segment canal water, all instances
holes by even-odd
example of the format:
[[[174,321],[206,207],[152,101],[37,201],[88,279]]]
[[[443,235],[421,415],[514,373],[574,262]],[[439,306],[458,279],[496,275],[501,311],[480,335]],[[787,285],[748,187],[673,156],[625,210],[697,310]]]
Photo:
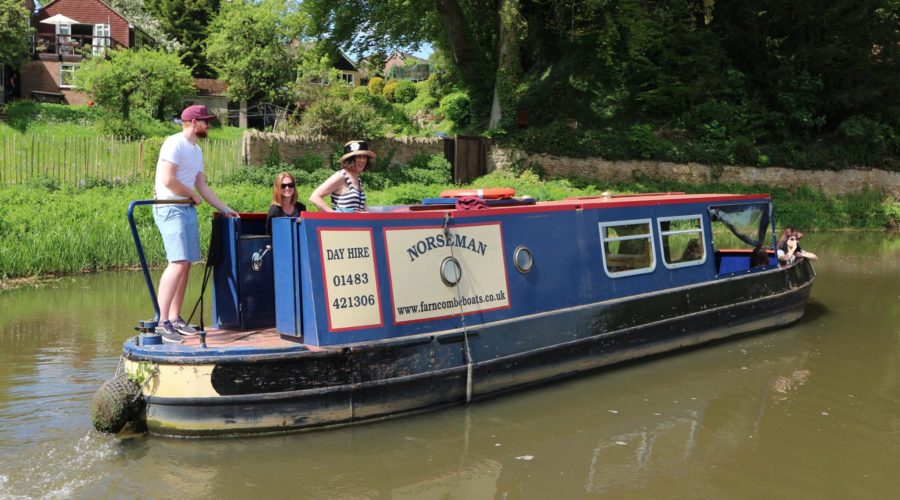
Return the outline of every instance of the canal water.
[[[110,273],[61,279],[46,285],[0,293],[0,498],[367,498],[432,499],[525,498],[543,499],[614,498],[896,498],[900,485],[900,238],[870,233],[807,235],[802,246],[820,255],[812,298],[802,321],[788,328],[602,371],[584,377],[471,405],[388,422],[328,431],[255,438],[207,440],[176,440],[143,435],[107,436],[91,430],[90,401],[95,389],[115,372],[121,343],[137,320],[153,315],[140,273]],[[198,294],[198,272],[189,295]]]

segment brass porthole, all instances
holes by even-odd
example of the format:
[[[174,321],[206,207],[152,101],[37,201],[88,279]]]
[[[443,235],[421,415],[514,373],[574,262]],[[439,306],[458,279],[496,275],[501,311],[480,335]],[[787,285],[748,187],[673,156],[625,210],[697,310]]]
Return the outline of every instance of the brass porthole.
[[[513,258],[514,264],[518,271],[523,274],[527,273],[532,269],[534,261],[533,256],[529,248],[523,245],[521,245],[514,250]]]
[[[457,259],[453,257],[447,257],[442,262],[440,268],[441,279],[446,286],[451,287],[457,285],[461,278],[461,266]]]

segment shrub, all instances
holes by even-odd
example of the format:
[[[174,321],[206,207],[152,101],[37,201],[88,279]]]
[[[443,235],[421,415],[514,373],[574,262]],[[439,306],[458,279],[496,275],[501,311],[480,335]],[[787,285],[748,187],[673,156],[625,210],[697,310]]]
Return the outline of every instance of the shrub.
[[[382,136],[385,126],[384,121],[372,106],[329,97],[320,100],[312,104],[303,115],[301,123],[303,131],[309,134],[341,139],[353,137],[365,137],[374,138]]]
[[[340,82],[329,85],[327,95],[331,97],[342,98],[346,99],[350,97],[352,89],[351,87]]]
[[[436,71],[438,72],[431,73],[426,81],[429,94],[436,99],[439,100],[453,91],[453,85],[449,73],[445,71]]]
[[[629,142],[633,154],[637,157],[643,159],[660,158],[665,148],[660,139],[654,133],[652,126],[648,124],[636,124],[629,128]]]
[[[384,87],[382,92],[384,96],[387,100],[391,102],[395,102],[395,90],[397,87],[399,82],[395,81],[389,81]]]
[[[463,92],[455,92],[444,97],[440,102],[440,109],[443,114],[454,123],[456,127],[464,127],[468,125],[471,117],[470,110],[470,100],[467,94]]]
[[[856,162],[868,165],[875,165],[881,162],[884,156],[897,153],[899,144],[890,125],[877,122],[869,118],[857,115],[844,120],[839,126],[837,131],[838,139],[842,144],[841,156],[848,159],[847,164]]]
[[[374,96],[378,96],[383,95],[383,91],[385,84],[383,78],[379,77],[374,77],[370,79],[367,87],[370,95]]]
[[[364,103],[369,102],[370,97],[369,89],[366,87],[360,86],[354,88],[351,93],[351,98],[356,102],[362,102]]]
[[[406,80],[402,80],[397,82],[393,93],[395,102],[403,104],[413,101],[417,95],[416,89],[411,81]]]
[[[427,96],[422,97],[420,102],[421,106],[421,109],[432,110],[436,110],[439,106],[439,100],[429,95],[425,95]]]
[[[100,121],[99,126],[101,134],[126,139],[138,139],[143,137],[139,125],[133,118],[125,118],[115,115],[108,115]]]

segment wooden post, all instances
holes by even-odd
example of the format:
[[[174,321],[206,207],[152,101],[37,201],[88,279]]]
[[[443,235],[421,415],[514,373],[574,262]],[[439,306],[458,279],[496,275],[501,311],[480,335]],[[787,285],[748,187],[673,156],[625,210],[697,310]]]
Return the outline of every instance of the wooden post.
[[[33,132],[31,135],[31,148],[30,146],[31,156],[30,161],[29,172],[33,171],[34,167],[35,155],[35,150],[34,146],[35,138]]]
[[[241,100],[239,106],[239,127],[245,129],[247,128],[247,122],[248,124],[247,115],[247,100]]]

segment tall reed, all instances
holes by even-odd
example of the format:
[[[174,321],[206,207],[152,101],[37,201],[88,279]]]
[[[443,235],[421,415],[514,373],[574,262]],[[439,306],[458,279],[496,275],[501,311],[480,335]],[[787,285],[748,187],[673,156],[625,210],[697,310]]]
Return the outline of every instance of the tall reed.
[[[77,187],[39,178],[23,185],[0,187],[0,280],[14,278],[137,266],[138,260],[125,212],[131,200],[152,198],[152,179],[144,179],[118,186]],[[900,202],[872,192],[841,196],[830,196],[811,190],[792,191],[757,186],[715,185],[692,186],[646,180],[629,184],[599,185],[576,179],[544,181],[532,173],[495,172],[478,180],[475,184],[484,187],[509,186],[542,200],[597,194],[603,191],[626,192],[668,191],[749,193],[771,192],[776,203],[776,221],[779,227],[790,225],[804,230],[863,229],[882,229],[900,214]],[[270,202],[271,188],[256,182],[211,183],[221,199],[237,210],[245,212],[266,212]],[[453,185],[404,182],[368,192],[370,203],[376,205],[408,203],[424,197],[433,197]],[[152,266],[165,263],[164,250],[149,207],[138,207],[134,213],[147,258]],[[209,237],[212,207],[205,203],[199,207],[201,246],[205,255]],[[299,199],[305,202],[315,185],[309,183],[297,186]]]

